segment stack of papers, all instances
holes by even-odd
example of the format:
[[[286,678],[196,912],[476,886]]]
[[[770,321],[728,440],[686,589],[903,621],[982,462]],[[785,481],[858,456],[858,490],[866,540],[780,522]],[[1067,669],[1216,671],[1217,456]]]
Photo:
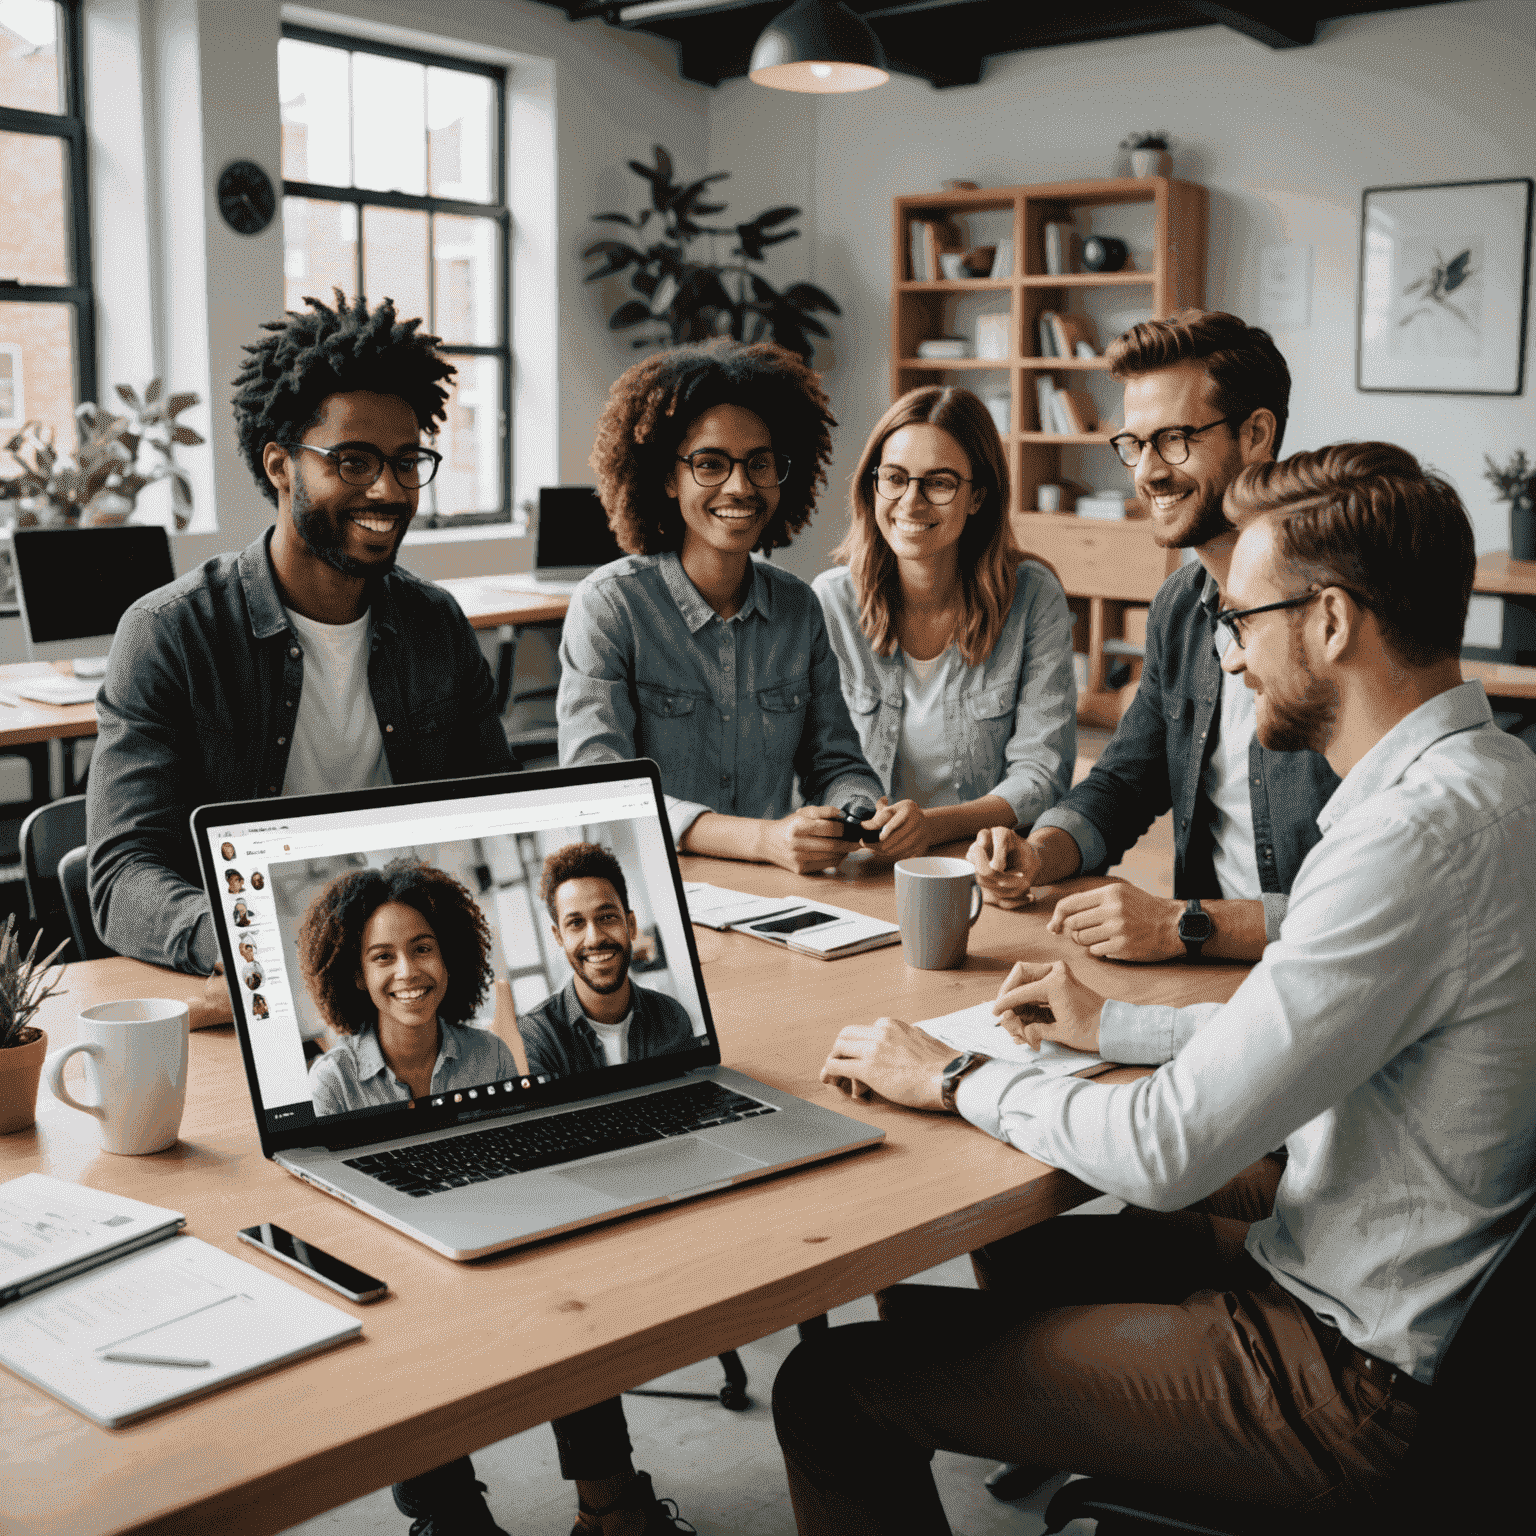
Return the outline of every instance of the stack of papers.
[[[54,672],[33,677],[27,677],[11,680],[10,687],[18,695],[35,701],[58,706],[92,703],[102,685],[100,679],[83,679]]]
[[[694,923],[720,931],[727,930],[735,924],[758,920],[791,910],[801,904],[796,899],[759,897],[698,882],[684,882],[684,889],[690,920]]]
[[[743,932],[790,949],[824,959],[832,959],[899,942],[900,930],[895,924],[844,909],[796,897],[764,898],[699,883],[685,883],[684,889],[692,922],[716,929]]]
[[[917,1024],[918,1028],[960,1051],[975,1051],[996,1059],[1011,1061],[1033,1067],[1042,1078],[1059,1077],[1081,1073],[1091,1068],[1107,1070],[1114,1064],[1095,1054],[1084,1053],[1050,1040],[1044,1041],[1038,1051],[1016,1040],[998,1023],[989,1001]]]

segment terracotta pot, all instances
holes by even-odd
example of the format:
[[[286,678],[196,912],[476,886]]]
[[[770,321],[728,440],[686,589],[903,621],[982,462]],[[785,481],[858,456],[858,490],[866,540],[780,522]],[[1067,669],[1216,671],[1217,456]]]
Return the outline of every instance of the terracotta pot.
[[[40,1073],[47,1051],[46,1032],[33,1028],[34,1038],[23,1044],[0,1050],[0,1134],[24,1130],[34,1125]]]

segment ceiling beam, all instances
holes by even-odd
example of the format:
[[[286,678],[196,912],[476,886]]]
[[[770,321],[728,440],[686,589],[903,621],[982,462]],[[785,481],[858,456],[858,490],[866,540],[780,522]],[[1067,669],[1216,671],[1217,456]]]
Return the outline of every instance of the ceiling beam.
[[[1182,0],[1188,10],[1214,23],[1223,25],[1272,49],[1287,49],[1311,45],[1317,38],[1317,18],[1308,8],[1282,4],[1252,4],[1238,5],[1217,3],[1213,0]]]

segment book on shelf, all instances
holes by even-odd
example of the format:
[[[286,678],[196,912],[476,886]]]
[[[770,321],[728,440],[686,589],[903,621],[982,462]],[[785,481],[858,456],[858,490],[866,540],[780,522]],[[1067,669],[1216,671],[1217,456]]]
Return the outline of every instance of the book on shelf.
[[[916,220],[909,224],[909,260],[913,281],[934,281],[943,276],[938,258],[940,253],[963,250],[965,246],[964,235],[959,226],[950,220]]]
[[[914,221],[908,224],[910,277],[914,281],[930,281],[936,274],[936,269],[929,270],[927,262],[927,243],[926,224],[921,221]]]
[[[1042,374],[1036,376],[1036,384],[1039,424],[1038,430],[1049,433],[1056,430],[1053,406],[1054,386],[1050,376]]]
[[[1052,323],[1056,317],[1053,311],[1041,311],[1038,321],[1039,353],[1040,357],[1056,357],[1062,355],[1057,349],[1054,327]]]
[[[973,354],[972,344],[968,339],[960,337],[942,337],[919,341],[917,348],[917,357],[924,359],[961,359],[970,358]]]
[[[1078,242],[1076,231],[1072,223],[1068,222],[1046,222],[1043,227],[1045,270],[1046,275],[1067,275],[1073,270]]]
[[[1097,337],[1091,317],[1080,315],[1045,312],[1049,317],[1053,337],[1056,347],[1055,355],[1066,358],[1087,356],[1096,358],[1099,354],[1096,343]],[[1086,353],[1082,350],[1085,345],[1088,349]]]
[[[995,279],[1012,277],[1013,268],[1013,242],[1011,237],[1002,237],[997,240],[992,268],[990,276]]]
[[[1057,391],[1054,397],[1059,404],[1060,415],[1068,423],[1063,430],[1074,435],[1093,432],[1097,425],[1097,409],[1092,397],[1086,390],[1079,387]]]
[[[1066,410],[1062,391],[1053,388],[1051,402],[1054,431],[1063,435],[1070,435],[1073,431],[1072,422]]]
[[[995,313],[984,313],[977,316],[975,330],[975,354],[978,359],[1001,360],[1008,358],[1010,317],[1007,312]]]

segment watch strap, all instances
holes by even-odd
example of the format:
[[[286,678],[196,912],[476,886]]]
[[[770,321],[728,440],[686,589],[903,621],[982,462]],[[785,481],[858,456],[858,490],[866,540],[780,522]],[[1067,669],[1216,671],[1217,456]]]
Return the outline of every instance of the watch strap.
[[[1185,936],[1185,923],[1182,918],[1179,925],[1179,936],[1184,945],[1187,957],[1193,960],[1199,959],[1208,935],[1197,938]],[[1205,926],[1209,929],[1209,916],[1204,914],[1199,898],[1190,898],[1186,907],[1184,916],[1203,916],[1207,919]]]
[[[950,1113],[957,1113],[956,1096],[959,1085],[963,1078],[978,1067],[988,1062],[991,1058],[979,1052],[965,1052],[953,1059],[945,1068],[941,1086],[941,1100],[943,1109]]]

